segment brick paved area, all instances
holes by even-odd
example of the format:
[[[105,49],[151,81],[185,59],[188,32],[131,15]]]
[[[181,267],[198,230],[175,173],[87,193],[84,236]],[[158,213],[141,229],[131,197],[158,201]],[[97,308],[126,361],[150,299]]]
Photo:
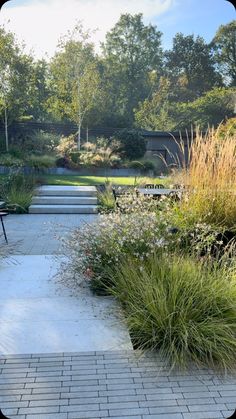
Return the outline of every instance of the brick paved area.
[[[0,407],[5,415],[12,419],[84,419],[88,418],[139,419],[200,419],[229,417],[234,411],[236,404],[236,378],[216,376],[213,372],[207,369],[169,372],[167,368],[161,360],[150,354],[142,355],[133,351],[116,351],[111,352],[97,352],[49,354],[44,354],[5,356],[0,356]]]

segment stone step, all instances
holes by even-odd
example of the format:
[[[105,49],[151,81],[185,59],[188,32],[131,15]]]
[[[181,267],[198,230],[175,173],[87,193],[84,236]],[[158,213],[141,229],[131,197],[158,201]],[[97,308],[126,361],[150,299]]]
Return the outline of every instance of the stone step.
[[[97,212],[97,205],[44,205],[34,205],[34,204],[29,207],[29,213],[32,214],[96,214]]]
[[[96,187],[92,186],[65,186],[49,185],[45,185],[40,187],[37,189],[36,195],[51,196],[87,196],[85,197],[92,196],[97,196],[97,191]]]
[[[85,197],[77,196],[53,196],[47,195],[49,196],[37,196],[33,197],[32,201],[32,205],[97,205],[97,199],[94,195],[94,197],[89,196]]]

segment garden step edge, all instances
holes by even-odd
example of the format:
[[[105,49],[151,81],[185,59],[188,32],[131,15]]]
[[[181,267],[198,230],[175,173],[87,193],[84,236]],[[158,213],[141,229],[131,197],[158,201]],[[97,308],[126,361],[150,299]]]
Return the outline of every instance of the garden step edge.
[[[84,214],[96,214],[97,212],[97,205],[34,205],[34,204],[29,207],[29,213],[32,214]]]

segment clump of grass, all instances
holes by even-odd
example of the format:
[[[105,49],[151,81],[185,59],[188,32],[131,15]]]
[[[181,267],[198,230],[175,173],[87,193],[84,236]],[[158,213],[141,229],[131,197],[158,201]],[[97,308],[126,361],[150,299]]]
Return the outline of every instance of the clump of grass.
[[[225,369],[235,368],[236,352],[236,290],[235,271],[219,266],[206,266],[189,257],[185,257],[160,253],[149,257],[147,261],[142,263],[129,257],[116,270],[114,285],[111,291],[123,305],[132,339],[136,347],[143,349],[158,350],[172,365],[185,366],[190,360],[198,364],[219,367]]]
[[[1,199],[5,202],[8,210],[13,211],[19,213],[23,213],[27,212],[32,200],[35,183],[35,179],[32,176],[28,175],[27,176],[18,171],[10,174],[7,178],[3,179],[2,183],[0,185],[0,195]]]
[[[98,194],[97,192],[99,207],[100,212],[105,213],[113,212],[116,208],[116,204],[114,196],[112,190],[112,186],[113,185],[109,184],[104,187],[104,190],[98,190]]]
[[[228,227],[230,228],[235,227],[236,219],[236,140],[235,136],[226,133],[224,138],[221,137],[218,130],[209,129],[207,134],[203,135],[198,131],[195,140],[192,140],[189,149],[188,162],[182,162],[183,168],[181,172],[182,182],[187,188],[188,193],[182,202],[181,206],[183,213],[191,215],[194,220]],[[180,147],[183,149],[183,143]]]

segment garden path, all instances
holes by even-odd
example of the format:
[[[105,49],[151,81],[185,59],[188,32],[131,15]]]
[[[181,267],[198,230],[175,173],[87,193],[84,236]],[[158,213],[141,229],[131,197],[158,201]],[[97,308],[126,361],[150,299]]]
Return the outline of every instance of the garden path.
[[[79,294],[68,288],[55,275],[58,265],[65,260],[57,236],[64,236],[75,227],[81,225],[82,221],[89,222],[96,220],[96,216],[30,215],[12,215],[7,217],[6,227],[10,244],[14,242],[13,250],[14,254],[2,264],[0,271],[1,290],[0,304],[0,409],[9,419],[101,419],[109,417],[115,419],[212,419],[228,418],[233,412],[236,406],[236,378],[220,376],[210,370],[203,368],[198,370],[192,366],[185,371],[170,371],[163,361],[153,354],[143,354],[132,350],[128,335],[110,298],[92,297],[86,286],[80,289]],[[0,245],[4,246],[3,238],[0,238]]]
[[[60,266],[65,264],[66,257],[61,254],[59,237],[64,237],[74,228],[79,226],[83,222],[93,222],[97,217],[72,215],[66,215],[62,216],[18,215],[9,215],[6,222],[6,227],[10,249],[12,245],[13,254],[1,263],[0,276],[1,285],[0,306],[0,353],[6,354],[23,353],[39,353],[74,351],[124,349],[131,349],[131,342],[127,331],[122,322],[117,305],[112,298],[93,296],[86,285],[80,286],[78,290],[69,288],[61,279]],[[7,246],[3,241],[2,246]]]

